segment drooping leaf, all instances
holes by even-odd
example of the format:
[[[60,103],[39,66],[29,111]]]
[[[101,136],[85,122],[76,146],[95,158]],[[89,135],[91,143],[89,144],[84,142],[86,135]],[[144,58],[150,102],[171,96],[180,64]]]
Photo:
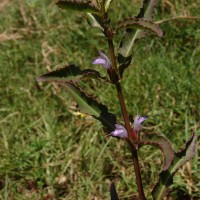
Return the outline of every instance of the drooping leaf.
[[[116,117],[111,113],[109,112],[107,107],[104,105],[97,102],[94,98],[87,96],[85,92],[82,91],[79,87],[72,83],[66,82],[59,82],[60,85],[64,87],[67,91],[74,99],[77,102],[78,106],[78,107],[82,113],[87,114],[92,116],[96,119],[100,121],[110,132],[114,130],[115,128],[116,121]]]
[[[59,1],[55,4],[59,5],[57,6],[63,9],[67,9],[83,12],[87,12],[91,13],[100,14],[99,8],[91,1],[81,0],[57,0]]]
[[[98,28],[102,30],[103,32],[104,30],[104,26],[103,22],[99,16],[95,14],[87,13],[86,12],[87,18],[87,20],[90,26],[94,28]]]
[[[149,30],[155,33],[160,37],[164,36],[162,31],[158,25],[150,21],[145,20],[138,18],[127,18],[123,20],[118,23],[117,26],[116,30],[117,30],[121,28],[137,28],[145,30]]]
[[[105,12],[107,12],[109,8],[110,4],[112,1],[113,0],[105,0],[104,4]]]
[[[111,196],[111,200],[119,200],[119,199],[116,189],[114,182],[111,183],[110,192]]]
[[[136,40],[141,38],[145,36],[145,31],[141,29],[138,29],[136,30],[132,28],[127,28],[124,32],[122,37],[118,51],[118,55],[119,71],[120,75],[122,76],[123,73],[126,68],[130,65],[132,58],[132,50]],[[136,18],[143,18],[143,20],[145,20],[152,21],[156,0],[143,0],[143,6],[140,11],[140,12]]]
[[[161,172],[159,176],[159,180],[157,184],[155,186],[152,192],[153,199],[156,200],[161,200],[166,194],[169,187],[173,182],[173,177],[178,170],[188,161],[194,157],[196,151],[197,145],[197,137],[194,133],[191,138],[186,144],[185,148],[179,152],[175,154],[174,158],[171,165],[168,170],[164,171]]]
[[[146,133],[142,135],[141,140],[140,146],[146,145],[150,145],[154,146],[158,148],[162,151],[164,158],[163,166],[163,170],[167,170],[171,164],[172,161],[174,157],[174,151],[171,144],[168,139],[161,135],[155,134],[150,134]]]
[[[58,69],[58,70],[47,73],[37,78],[37,81],[42,82],[68,82],[72,81],[75,82],[85,77],[94,78],[105,81],[105,78],[103,77],[101,77],[100,73],[97,71],[90,69],[81,70],[80,68],[74,65],[70,65],[63,68]]]

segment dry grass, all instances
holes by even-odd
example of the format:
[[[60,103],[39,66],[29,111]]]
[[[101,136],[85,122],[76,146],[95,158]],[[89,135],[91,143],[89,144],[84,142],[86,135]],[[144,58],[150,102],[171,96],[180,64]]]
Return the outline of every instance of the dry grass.
[[[10,2],[10,0],[1,0],[0,5],[0,10],[5,9],[5,8]]]
[[[0,36],[0,42],[5,42],[11,40],[16,40],[22,38],[23,36],[18,33],[9,34],[5,32],[3,33],[1,33]]]

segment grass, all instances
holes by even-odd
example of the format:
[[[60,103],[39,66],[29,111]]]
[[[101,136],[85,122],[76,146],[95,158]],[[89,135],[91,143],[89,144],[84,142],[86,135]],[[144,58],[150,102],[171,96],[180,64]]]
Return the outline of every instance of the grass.
[[[79,115],[74,109],[74,104],[71,98],[56,85],[48,84],[39,84],[35,81],[36,77],[50,70],[72,63],[85,67],[90,66],[91,60],[96,56],[97,50],[102,49],[107,50],[106,42],[98,31],[90,28],[82,14],[69,12],[62,12],[50,1],[10,0],[3,0],[0,4],[0,50],[0,94],[1,98],[0,105],[0,199],[24,200],[31,199],[109,199],[109,188],[111,180],[115,180],[120,199],[132,199],[138,195],[134,179],[132,163],[129,152],[123,141],[113,139],[105,140],[101,125],[89,117]],[[131,67],[125,71],[123,83],[123,89],[129,113],[134,115],[138,113],[150,115],[149,119],[145,124],[145,131],[162,133],[171,140],[176,150],[180,149],[193,132],[199,135],[200,121],[200,91],[199,87],[200,67],[200,33],[199,20],[183,19],[178,19],[159,24],[165,32],[164,39],[158,39],[153,36],[137,43],[134,53],[134,59]],[[199,185],[199,171],[198,154],[194,159],[182,168],[175,177],[174,183],[171,188],[168,198],[177,199],[189,196],[188,199],[196,199],[200,196]],[[148,195],[157,179],[157,175],[161,168],[162,161],[160,151],[148,146],[140,150],[140,161],[145,191]],[[198,16],[199,10],[197,1],[163,1],[158,6],[156,20],[185,15],[190,16]],[[90,94],[95,94],[100,101],[109,106],[110,110],[118,116],[120,122],[122,119],[116,93],[110,85],[103,85],[96,81],[92,81],[87,85],[82,84]],[[117,3],[113,0],[113,20],[116,21],[123,17],[135,15],[141,1],[137,1],[133,9],[122,0]],[[92,66],[103,74],[106,72],[100,67]],[[151,199],[150,194],[147,199]]]

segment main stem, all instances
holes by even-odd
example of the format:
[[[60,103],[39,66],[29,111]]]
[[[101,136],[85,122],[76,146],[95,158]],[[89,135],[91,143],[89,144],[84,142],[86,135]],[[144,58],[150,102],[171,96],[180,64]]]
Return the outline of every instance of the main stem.
[[[144,200],[146,199],[144,193],[142,183],[140,170],[138,156],[137,151],[133,143],[131,142],[132,138],[131,133],[132,135],[131,127],[130,125],[127,111],[123,96],[122,89],[120,82],[118,81],[119,82],[115,83],[121,108],[126,129],[128,133],[128,137],[127,141],[129,145],[131,150],[134,167],[134,168],[136,179],[139,195],[140,200]],[[112,39],[109,38],[108,41],[109,48],[111,59],[112,65],[114,68],[116,73],[118,74],[115,52],[113,43]]]

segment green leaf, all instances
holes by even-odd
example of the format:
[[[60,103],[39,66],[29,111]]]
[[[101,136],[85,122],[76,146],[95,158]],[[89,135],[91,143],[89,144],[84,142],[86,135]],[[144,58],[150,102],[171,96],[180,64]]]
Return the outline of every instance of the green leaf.
[[[86,12],[87,18],[87,20],[90,26],[94,28],[98,28],[102,30],[103,32],[104,30],[104,26],[103,22],[99,16],[95,14],[87,13]]]
[[[140,12],[136,18],[142,18],[146,20],[152,21],[155,8],[156,0],[143,0],[143,5],[141,9],[140,8]]]
[[[90,1],[82,0],[60,0],[56,3],[60,8],[64,9],[68,9],[77,11],[93,13],[100,14],[99,8],[94,4]]]
[[[110,132],[114,130],[115,130],[116,118],[112,113],[108,112],[108,108],[104,105],[97,102],[94,98],[87,96],[85,92],[81,91],[81,89],[74,84],[73,83],[65,82],[67,83],[61,82],[59,82],[60,85],[64,87],[67,91],[74,99],[77,103],[80,110],[80,112],[93,116],[93,117],[101,122]]]
[[[132,58],[132,50],[136,40],[141,38],[145,36],[145,31],[141,29],[139,29],[135,30],[131,28],[127,28],[124,32],[121,40],[119,49],[118,50],[118,54],[119,72],[121,76],[126,68],[130,65]],[[143,6],[140,11],[140,12],[136,18],[142,18],[145,20],[152,21],[156,0],[143,0]]]
[[[174,151],[171,144],[168,139],[161,135],[153,134],[148,134],[146,133],[142,135],[140,146],[146,145],[150,145],[154,146],[158,148],[162,151],[164,158],[163,166],[163,170],[167,170],[171,164],[172,161],[174,157]]]
[[[100,73],[97,71],[90,69],[81,70],[80,68],[74,65],[70,65],[63,68],[58,69],[58,70],[47,73],[37,78],[37,81],[42,82],[68,82],[72,81],[75,82],[85,77],[94,78],[105,81],[106,79],[103,77],[101,77]]]
[[[111,196],[111,200],[119,200],[119,199],[116,189],[114,182],[111,183],[110,192]]]
[[[162,31],[158,25],[150,21],[145,20],[138,18],[127,18],[123,20],[118,23],[116,30],[120,29],[121,28],[137,28],[145,30],[149,30],[155,33],[160,37],[164,36]]]
[[[159,200],[163,199],[163,198],[167,192],[168,188],[173,182],[173,177],[178,170],[188,161],[193,158],[196,152],[197,146],[197,137],[194,133],[191,138],[186,144],[185,148],[179,152],[175,154],[173,161],[171,165],[168,170],[164,171],[161,172],[159,176],[159,180],[157,184],[155,186],[152,192],[153,199],[155,200]]]
[[[112,0],[105,0],[104,4],[105,12],[107,12],[110,6],[110,2],[111,4]]]

